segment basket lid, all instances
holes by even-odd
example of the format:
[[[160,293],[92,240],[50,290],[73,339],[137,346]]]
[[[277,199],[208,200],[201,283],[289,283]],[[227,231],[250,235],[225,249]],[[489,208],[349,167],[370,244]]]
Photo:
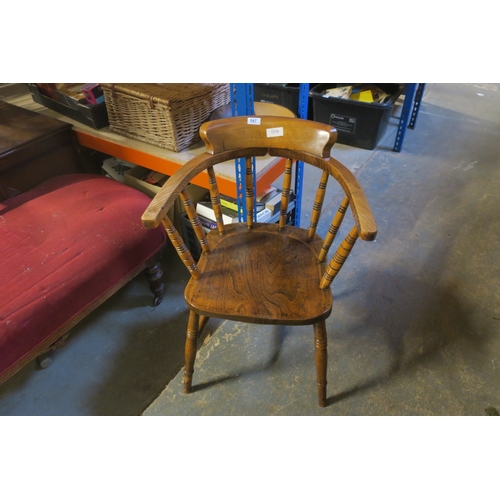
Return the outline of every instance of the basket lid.
[[[176,103],[202,97],[218,89],[230,85],[225,83],[129,83],[119,83],[115,84],[105,83],[100,83],[101,87],[109,90],[113,93],[118,92],[122,93],[152,102],[170,106]]]

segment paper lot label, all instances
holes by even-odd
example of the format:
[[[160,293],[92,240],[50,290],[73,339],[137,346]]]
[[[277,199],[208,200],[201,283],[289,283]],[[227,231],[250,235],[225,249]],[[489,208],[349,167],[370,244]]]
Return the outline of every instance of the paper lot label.
[[[273,128],[270,128],[266,129],[266,133],[267,137],[276,137],[283,136],[284,134],[284,132],[283,127],[277,127]]]

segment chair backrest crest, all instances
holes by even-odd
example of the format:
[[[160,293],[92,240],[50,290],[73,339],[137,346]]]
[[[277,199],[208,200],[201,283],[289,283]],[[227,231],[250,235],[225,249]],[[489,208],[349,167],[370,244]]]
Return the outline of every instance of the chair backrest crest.
[[[209,153],[216,154],[230,150],[244,149],[249,147],[286,149],[306,152],[322,158],[330,158],[330,152],[337,138],[336,129],[328,125],[306,120],[284,117],[264,116],[260,117],[250,116],[243,116],[221,119],[207,122],[200,127],[200,135],[204,142]]]

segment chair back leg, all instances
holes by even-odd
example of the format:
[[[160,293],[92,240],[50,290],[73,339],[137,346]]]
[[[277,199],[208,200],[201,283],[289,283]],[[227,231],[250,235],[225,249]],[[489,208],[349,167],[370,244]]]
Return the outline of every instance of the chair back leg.
[[[197,351],[197,346],[200,327],[200,318],[198,314],[193,311],[190,311],[186,338],[185,351],[185,357],[184,386],[184,393],[188,394],[191,393],[192,387],[192,380],[194,369],[194,364]]]
[[[315,357],[317,376],[319,407],[326,407],[326,396],[327,374],[327,341],[325,320],[324,320],[314,324],[315,344]]]

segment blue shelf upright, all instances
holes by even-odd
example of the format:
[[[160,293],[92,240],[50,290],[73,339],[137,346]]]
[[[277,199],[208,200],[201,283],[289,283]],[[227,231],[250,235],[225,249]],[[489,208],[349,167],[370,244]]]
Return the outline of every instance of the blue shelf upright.
[[[253,84],[245,83],[230,83],[231,106],[232,116],[245,116],[254,114],[254,101]],[[239,158],[235,160],[237,195],[238,209],[239,209],[238,218],[240,222],[246,219],[246,203],[243,195],[246,191],[246,186],[245,169],[246,171],[245,159]],[[255,158],[252,158],[252,163],[254,183],[254,193],[256,193],[256,173]],[[254,212],[254,221],[256,216]],[[256,207],[256,202],[253,206]]]
[[[407,128],[413,129],[415,126],[417,117],[425,88],[425,83],[407,83],[405,91],[405,95],[397,133],[393,151],[397,152],[401,151]]]
[[[298,227],[300,226],[301,214],[301,207],[304,171],[304,163],[301,161],[297,161],[296,165],[295,186],[295,193],[296,197],[295,206],[295,210],[294,225]],[[309,83],[300,83],[299,96],[298,117],[302,119],[307,119],[308,115],[309,89]]]
[[[231,98],[231,106],[232,116],[245,116],[254,114],[254,102],[253,83],[230,84]],[[246,216],[246,205],[243,194],[246,192],[245,181],[245,159],[235,159],[237,196],[239,211],[239,220],[242,221]],[[296,163],[295,188],[295,210],[294,225],[299,226],[300,224],[304,166],[303,162],[300,161]],[[300,83],[298,117],[300,118],[307,119],[308,113],[309,89],[309,83]],[[254,184],[254,194],[256,191],[255,158],[253,158]]]

